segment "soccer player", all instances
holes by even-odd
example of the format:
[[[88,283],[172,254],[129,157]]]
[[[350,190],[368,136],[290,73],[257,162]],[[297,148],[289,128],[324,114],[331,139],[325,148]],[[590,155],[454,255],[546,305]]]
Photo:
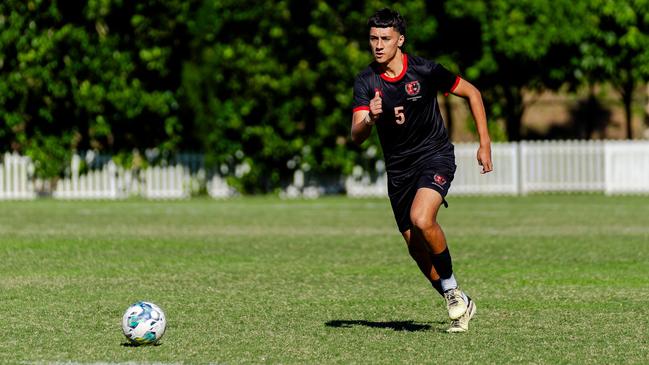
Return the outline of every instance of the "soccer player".
[[[397,225],[405,240],[410,254],[430,283],[445,299],[451,325],[447,332],[465,332],[476,310],[476,305],[459,287],[453,272],[451,258],[444,233],[437,221],[437,215],[441,204],[448,205],[445,199],[456,170],[454,151],[440,113],[437,98],[438,92],[455,94],[467,100],[477,128],[480,143],[477,153],[477,161],[484,173],[492,171],[491,146],[484,107],[480,92],[471,83],[452,73],[436,62],[407,54],[401,49],[405,41],[406,23],[398,12],[386,8],[376,12],[368,21],[369,43],[375,61],[359,73],[355,79],[351,136],[355,143],[360,144],[370,136],[372,126],[376,125],[386,164],[389,197]]]

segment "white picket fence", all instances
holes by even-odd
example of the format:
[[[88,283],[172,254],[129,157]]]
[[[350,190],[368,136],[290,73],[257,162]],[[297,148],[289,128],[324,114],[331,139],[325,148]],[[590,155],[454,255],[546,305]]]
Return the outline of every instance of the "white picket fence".
[[[378,160],[374,169],[378,171],[378,175],[374,180],[367,171],[365,171],[359,166],[355,166],[351,176],[347,176],[345,180],[345,190],[348,196],[355,197],[363,197],[384,196],[388,196],[387,185],[387,173],[386,175],[383,161]]]
[[[494,162],[494,171],[484,175],[479,174],[480,169],[476,160],[477,144],[456,144],[456,163],[458,167],[451,191],[455,194],[524,194],[538,192],[590,192],[605,191],[604,145],[611,142],[597,141],[527,141],[519,143],[500,143],[492,145],[492,158]],[[624,142],[634,145],[639,142]]]
[[[605,157],[604,158],[605,171],[604,176],[604,190],[606,194],[645,193],[649,193],[649,141],[644,141],[631,144],[620,142],[607,142],[604,146]]]
[[[476,159],[477,144],[457,144],[455,148],[457,169],[450,193],[454,195],[482,194],[487,195],[521,195],[544,192],[603,192],[608,195],[621,194],[649,194],[649,141],[527,141],[518,143],[493,143],[492,148],[494,171],[488,174],[481,174]],[[188,198],[202,183],[210,196],[216,198],[227,198],[237,193],[223,178],[217,175],[206,181],[202,159],[194,159],[189,165],[178,162],[168,166],[156,166],[132,170],[121,168],[108,159],[83,174],[81,170],[82,157],[76,156],[72,160],[68,176],[58,181],[51,195],[58,199],[119,199],[131,196],[140,196],[150,199],[177,199]],[[41,182],[34,178],[34,167],[29,158],[15,154],[5,153],[0,160],[0,200],[19,199],[32,199],[37,196],[35,186],[42,186]],[[344,178],[344,187],[347,195],[353,197],[387,196],[387,179],[382,161],[377,161],[373,175],[357,166],[351,176]],[[323,187],[306,184],[304,171],[296,170],[292,184],[282,193],[283,197],[291,198],[300,197],[315,198],[327,190]]]
[[[531,192],[549,192],[570,191],[592,192],[604,190],[604,141],[583,141],[563,143],[552,141],[550,142],[528,142],[520,144],[520,154],[521,178],[520,187],[523,194]]]
[[[456,144],[455,148],[457,171],[449,194],[460,195],[483,194],[525,195],[529,193],[552,192],[603,192],[609,195],[618,194],[649,194],[649,141],[526,141],[518,143],[493,143],[492,148],[492,156],[494,164],[494,172],[481,175],[476,156],[478,145],[471,143]],[[370,181],[368,174],[357,171],[355,175],[347,178],[346,185],[349,196],[385,196],[385,177],[381,176],[374,181]]]
[[[494,143],[492,146],[492,157],[497,173],[480,174],[481,168],[477,162],[477,144],[457,144],[455,147],[457,170],[453,181],[451,185],[451,194],[517,194],[519,187],[519,180],[518,145],[515,143]]]
[[[29,158],[15,154],[5,153],[0,164],[0,200],[25,199],[32,199],[36,196],[34,188],[32,174],[33,176],[34,168]]]
[[[52,194],[54,198],[65,199],[114,199],[123,198],[127,196],[125,187],[128,176],[123,168],[118,168],[112,160],[105,164],[103,168],[90,171],[84,175],[80,175],[80,162],[81,158],[77,155],[74,155],[72,160],[70,177],[59,180]]]
[[[130,170],[117,166],[111,159],[101,167],[81,174],[81,156],[74,155],[71,162],[69,177],[58,180],[52,192],[53,197],[59,199],[119,199],[131,196],[142,196],[149,199],[176,199],[189,198],[191,177],[187,168],[179,164],[161,167],[149,167],[141,171]],[[31,199],[36,196],[32,177],[27,172],[33,173],[33,165],[29,159],[16,155],[5,155],[5,165],[0,171],[7,170],[12,174],[4,174],[13,177],[8,180],[10,185],[4,184],[0,178],[0,199]],[[2,189],[6,185],[9,189]]]
[[[173,165],[175,166],[163,167],[157,166],[149,168],[145,170],[145,188],[142,194],[145,198],[154,199],[170,199],[189,198],[191,192],[187,188],[190,177],[189,173],[186,168],[180,165]]]

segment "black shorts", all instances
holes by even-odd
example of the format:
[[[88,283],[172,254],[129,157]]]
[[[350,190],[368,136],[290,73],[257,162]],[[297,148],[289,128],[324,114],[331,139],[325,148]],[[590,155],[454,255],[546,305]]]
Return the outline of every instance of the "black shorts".
[[[447,207],[448,205],[445,199],[454,176],[455,168],[450,168],[445,164],[439,164],[441,165],[428,167],[421,170],[397,179],[388,178],[388,193],[395,218],[400,232],[404,232],[412,228],[412,223],[410,217],[410,212],[414,198],[419,188],[430,188],[438,192],[442,197],[444,206]]]

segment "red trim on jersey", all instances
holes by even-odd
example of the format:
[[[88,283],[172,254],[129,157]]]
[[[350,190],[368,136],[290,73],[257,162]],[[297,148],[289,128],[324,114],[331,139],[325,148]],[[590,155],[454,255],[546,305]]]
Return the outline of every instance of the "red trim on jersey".
[[[396,77],[392,78],[388,76],[383,73],[379,76],[386,81],[391,82],[396,82],[401,80],[405,75],[407,71],[408,65],[408,61],[407,54],[403,53],[403,67],[400,74]]]
[[[370,110],[369,106],[359,106],[353,109],[353,113],[357,112],[358,111],[365,110],[369,111]]]
[[[459,84],[461,79],[460,76],[456,76],[456,79],[454,85],[451,87],[450,92],[454,92],[455,90]]]
[[[456,79],[453,86],[451,88],[449,92],[444,93],[444,96],[448,96],[450,94],[448,93],[454,92],[457,87],[459,84],[461,79],[460,76],[456,76]]]

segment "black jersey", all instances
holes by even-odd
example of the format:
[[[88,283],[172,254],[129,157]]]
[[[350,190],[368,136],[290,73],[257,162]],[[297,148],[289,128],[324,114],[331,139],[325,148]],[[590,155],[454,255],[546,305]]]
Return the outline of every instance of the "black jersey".
[[[403,70],[397,77],[391,78],[380,72],[375,62],[356,75],[354,86],[353,110],[369,110],[369,103],[378,90],[382,98],[382,113],[377,120],[376,125],[384,155],[388,174],[394,177],[406,174],[414,169],[424,168],[429,164],[440,160],[447,161],[454,166],[453,146],[450,142],[437,102],[437,93],[453,91],[459,82],[459,77],[435,62],[419,57],[403,54]]]

